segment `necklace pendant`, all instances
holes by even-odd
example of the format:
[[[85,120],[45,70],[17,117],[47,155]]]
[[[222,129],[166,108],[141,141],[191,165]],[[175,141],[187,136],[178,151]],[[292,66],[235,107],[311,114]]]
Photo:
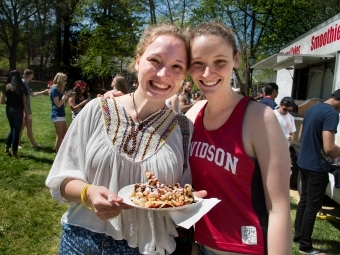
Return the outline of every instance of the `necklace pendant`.
[[[138,128],[138,129],[140,132],[143,128],[143,123],[139,123]]]

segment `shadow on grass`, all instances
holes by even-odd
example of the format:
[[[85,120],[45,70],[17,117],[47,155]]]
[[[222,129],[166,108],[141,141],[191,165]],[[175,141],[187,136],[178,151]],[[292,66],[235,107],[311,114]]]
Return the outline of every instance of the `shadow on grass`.
[[[297,208],[297,204],[293,203],[295,202],[290,202],[290,206],[291,210],[296,210]]]
[[[45,146],[42,148],[35,148],[35,150],[39,151],[43,151],[47,153],[56,153],[56,151],[54,147],[50,146]]]
[[[42,151],[48,153],[54,153],[56,152],[54,147],[52,146],[44,146],[41,148],[35,148],[31,145],[27,145],[30,143],[23,142],[24,145],[26,146],[30,146],[30,150],[31,149],[35,151]],[[5,138],[0,138],[0,144],[5,144],[5,143],[7,139],[7,137]],[[8,131],[9,133],[9,130]]]
[[[339,242],[335,240],[317,239],[313,238],[313,244],[314,248],[319,246],[317,245],[320,244],[321,244],[329,248],[325,251],[328,255],[339,255]]]
[[[52,165],[54,161],[54,159],[49,159],[45,158],[37,157],[33,155],[19,155],[20,159],[32,160],[34,161],[43,163]]]
[[[27,160],[31,160],[35,162],[38,162],[52,165],[54,161],[54,159],[56,155],[55,149],[51,146],[45,146],[38,148],[34,148],[33,146],[24,144],[24,148],[19,150],[19,157],[22,159]],[[49,154],[51,155],[46,155]]]

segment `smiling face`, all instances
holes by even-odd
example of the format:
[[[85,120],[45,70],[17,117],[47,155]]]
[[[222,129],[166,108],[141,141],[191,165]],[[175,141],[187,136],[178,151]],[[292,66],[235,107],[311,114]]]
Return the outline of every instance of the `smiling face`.
[[[230,82],[231,81],[233,68],[237,68],[239,63],[238,53],[234,55],[235,52],[232,46],[228,43],[221,36],[213,35],[201,35],[191,40],[191,60],[190,73],[195,83],[203,93],[208,97],[211,93],[215,93],[220,90],[231,89]]]
[[[152,100],[163,101],[173,95],[179,90],[180,86],[186,75],[188,64],[188,55],[185,43],[182,39],[171,35],[159,35],[148,45],[142,55],[137,55],[135,67],[138,73],[139,89],[144,91],[147,98]]]

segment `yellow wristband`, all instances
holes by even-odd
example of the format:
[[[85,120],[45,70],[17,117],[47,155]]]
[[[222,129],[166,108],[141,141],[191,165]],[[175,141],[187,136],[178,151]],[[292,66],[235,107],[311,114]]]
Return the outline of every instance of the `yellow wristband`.
[[[88,187],[93,186],[90,184],[86,184],[83,188],[81,192],[81,202],[85,208],[86,207],[88,209],[92,210],[93,208],[86,205],[85,200],[86,194],[86,190],[87,192]]]

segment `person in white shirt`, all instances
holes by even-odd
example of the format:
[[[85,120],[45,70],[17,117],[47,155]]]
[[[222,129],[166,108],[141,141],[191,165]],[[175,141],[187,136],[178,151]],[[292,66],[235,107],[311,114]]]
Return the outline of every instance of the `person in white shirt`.
[[[146,182],[145,171],[150,171],[158,177],[160,182],[172,185],[177,182],[182,184],[191,183],[191,172],[184,153],[182,129],[179,125],[179,116],[165,106],[165,100],[177,93],[187,73],[189,65],[188,45],[185,31],[172,25],[163,24],[146,29],[137,47],[135,60],[132,65],[137,73],[139,85],[135,92],[112,99],[97,98],[91,101],[84,107],[73,121],[65,137],[46,180],[46,184],[51,191],[52,196],[58,201],[70,205],[62,218],[63,231],[58,254],[107,254],[116,255],[125,254],[136,255],[147,254],[151,255],[162,252],[173,253],[176,247],[175,238],[178,234],[174,222],[169,218],[162,216],[155,211],[136,209],[124,203],[122,198],[118,196],[119,190],[128,185],[142,182]],[[193,124],[187,121],[190,141],[193,128]]]
[[[274,112],[276,115],[283,131],[288,141],[288,145],[292,143],[294,139],[294,134],[296,130],[295,122],[294,117],[288,112],[293,111],[295,104],[294,100],[290,97],[284,97],[281,101],[278,109],[274,110]]]

